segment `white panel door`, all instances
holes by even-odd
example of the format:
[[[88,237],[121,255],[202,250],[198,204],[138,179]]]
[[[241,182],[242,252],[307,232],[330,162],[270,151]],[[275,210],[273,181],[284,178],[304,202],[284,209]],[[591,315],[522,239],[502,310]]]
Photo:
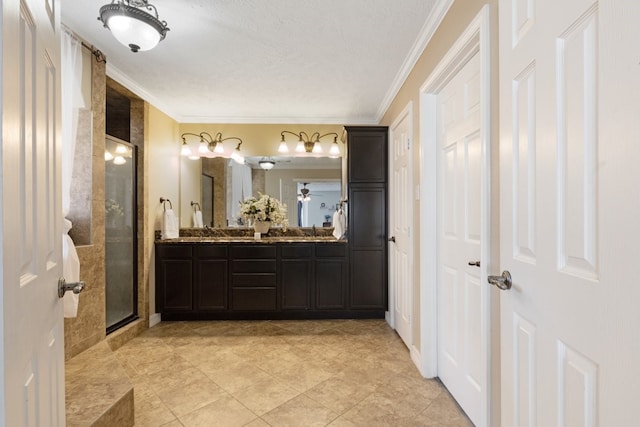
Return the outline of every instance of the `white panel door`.
[[[412,108],[407,108],[394,123],[391,127],[391,158],[392,164],[390,182],[391,189],[390,196],[390,217],[392,241],[390,243],[390,281],[393,292],[394,327],[407,346],[411,349],[412,341],[413,267],[412,257],[413,251],[413,240],[411,232],[411,225],[413,221],[413,185],[411,163],[412,126]]]
[[[0,202],[2,217],[0,228],[2,239],[2,254],[0,267],[2,272],[2,365],[1,424],[11,426],[64,425],[64,357],[62,300],[57,297],[57,282],[62,272],[61,258],[62,218],[60,183],[60,111],[59,6],[57,0],[3,0],[2,5],[2,134],[1,163],[2,189]]]
[[[514,288],[501,293],[502,425],[507,426],[638,426],[637,401],[640,391],[640,287],[638,281],[638,244],[640,240],[640,167],[640,58],[638,49],[640,4],[637,0],[604,1],[578,0],[526,0],[501,0],[499,6],[500,66],[501,269],[511,271]]]
[[[483,296],[484,285],[481,281],[480,259],[481,255],[481,193],[482,148],[480,133],[480,56],[476,53],[447,84],[437,96],[438,155],[438,273],[438,375],[474,423],[481,424],[483,396],[486,391],[483,351],[487,332],[481,328],[487,303]]]

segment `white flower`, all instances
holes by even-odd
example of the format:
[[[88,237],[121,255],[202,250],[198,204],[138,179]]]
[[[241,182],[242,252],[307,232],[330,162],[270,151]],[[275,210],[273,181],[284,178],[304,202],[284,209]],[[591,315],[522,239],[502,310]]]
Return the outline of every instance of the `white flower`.
[[[259,198],[251,197],[240,203],[240,214],[245,220],[245,222],[249,220],[254,221],[266,221],[270,222],[274,225],[281,225],[286,229],[288,222],[286,215],[287,215],[287,207],[278,200],[270,196],[259,193]]]

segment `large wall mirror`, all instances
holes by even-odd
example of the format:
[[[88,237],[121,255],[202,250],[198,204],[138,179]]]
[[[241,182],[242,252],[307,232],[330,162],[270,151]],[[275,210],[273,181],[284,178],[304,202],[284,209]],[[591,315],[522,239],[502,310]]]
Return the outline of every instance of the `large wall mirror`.
[[[200,179],[186,179],[185,173],[181,174],[183,178],[181,185],[181,207],[189,209],[187,215],[181,214],[181,227],[192,227],[190,201],[198,201],[202,207],[204,224],[215,227],[232,227],[244,225],[238,214],[239,202],[251,196],[258,196],[259,193],[268,194],[279,199],[287,205],[289,226],[316,227],[331,226],[333,214],[346,193],[343,183],[343,158],[315,157],[272,157],[247,157],[245,166],[238,164],[232,160],[223,158],[204,158],[197,160],[182,159],[182,169],[193,171],[197,168]],[[262,168],[259,163],[265,159],[275,162],[273,168],[267,170]]]

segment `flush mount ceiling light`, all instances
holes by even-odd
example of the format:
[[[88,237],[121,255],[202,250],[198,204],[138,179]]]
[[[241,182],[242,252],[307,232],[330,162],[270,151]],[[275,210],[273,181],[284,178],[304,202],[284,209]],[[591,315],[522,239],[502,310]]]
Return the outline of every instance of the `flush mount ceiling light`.
[[[322,148],[320,144],[322,138],[330,135],[334,136],[333,144],[336,145],[331,147],[330,154],[335,157],[335,148],[338,149],[338,156],[339,154],[339,148],[337,145],[337,139],[338,135],[334,132],[330,132],[322,135],[318,132],[314,132],[311,136],[304,132],[295,133],[285,130],[281,132],[281,141],[278,150],[281,153],[285,153],[289,151],[288,147],[285,140],[285,134],[295,135],[299,139],[294,150],[298,153],[305,153],[322,154]]]
[[[182,142],[181,147],[181,155],[195,160],[200,158],[200,156],[206,156],[210,152],[214,153],[214,156],[225,157],[225,158],[229,157],[238,163],[243,164],[245,163],[245,159],[240,150],[242,142],[240,138],[235,136],[223,138],[221,133],[219,132],[213,137],[207,132],[202,132],[198,134],[187,132],[181,135]],[[193,136],[199,138],[198,151],[197,149],[198,154],[192,154],[192,151],[185,139],[189,136]],[[231,153],[230,155],[226,155],[223,144],[223,142],[229,140],[235,140],[239,141],[236,147]]]
[[[263,159],[258,162],[259,166],[264,170],[269,170],[273,169],[275,165],[275,161],[268,159]]]
[[[159,42],[165,38],[166,33],[169,29],[166,21],[160,21],[158,17],[157,9],[146,0],[112,0],[112,2],[101,7],[99,11],[100,15],[98,18],[106,28],[110,29],[116,39],[122,44],[130,48],[132,52],[144,51],[149,50],[156,46]]]

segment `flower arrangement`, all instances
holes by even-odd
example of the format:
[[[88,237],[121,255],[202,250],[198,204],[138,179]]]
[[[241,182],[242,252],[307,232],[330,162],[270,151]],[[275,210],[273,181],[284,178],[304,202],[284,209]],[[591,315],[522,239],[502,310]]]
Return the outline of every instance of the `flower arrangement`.
[[[249,220],[254,221],[265,221],[270,222],[274,225],[281,225],[286,229],[288,222],[286,215],[287,215],[287,207],[278,200],[270,196],[259,193],[259,198],[253,197],[247,198],[244,202],[240,202],[240,214],[244,219],[246,223]]]

